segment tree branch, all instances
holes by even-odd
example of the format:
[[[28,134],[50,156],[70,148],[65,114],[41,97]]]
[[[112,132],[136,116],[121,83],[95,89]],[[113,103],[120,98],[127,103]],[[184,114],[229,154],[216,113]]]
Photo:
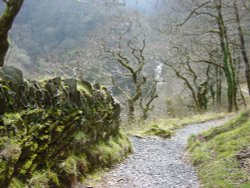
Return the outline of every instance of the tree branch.
[[[177,24],[177,27],[179,27],[183,25],[191,18],[194,13],[196,13],[196,11],[208,4],[211,2],[209,1],[206,2],[193,9],[186,19],[181,23]]]

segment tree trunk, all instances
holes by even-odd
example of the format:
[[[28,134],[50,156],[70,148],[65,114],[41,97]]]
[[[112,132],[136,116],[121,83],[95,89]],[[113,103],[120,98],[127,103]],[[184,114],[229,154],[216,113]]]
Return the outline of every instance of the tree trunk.
[[[240,46],[242,55],[245,65],[245,75],[247,83],[248,88],[248,92],[250,96],[250,65],[246,50],[245,44],[245,40],[242,27],[241,28],[241,23],[239,14],[236,0],[234,0],[234,6],[236,21],[238,28],[238,32],[240,40]]]
[[[142,120],[146,120],[148,117],[148,110],[143,110]]]
[[[0,15],[0,67],[4,67],[4,63],[5,57],[9,47],[8,38],[8,33],[11,28],[13,23],[16,16],[20,10],[22,6],[24,0],[11,0],[4,2],[6,3],[6,7],[2,15],[1,17]]]
[[[235,92],[236,87],[235,80],[235,71],[233,65],[231,54],[228,41],[226,26],[225,26],[222,13],[222,4],[221,0],[217,0],[216,2],[216,6],[218,15],[217,19],[217,23],[219,31],[219,35],[221,48],[223,56],[223,62],[224,72],[226,77],[227,83],[227,87],[228,107],[228,111],[231,112],[232,112],[237,103],[236,100],[236,93],[237,89]]]
[[[236,71],[231,51],[229,44],[229,42],[227,32],[225,25],[224,24],[224,29],[225,35],[224,33],[226,47],[228,59],[229,68],[231,76],[232,86],[232,94],[233,106],[233,110],[238,111],[237,96],[237,89],[238,91],[236,76]]]
[[[5,56],[8,50],[9,46],[8,40],[7,37],[8,39],[7,35],[1,36],[0,34],[0,67],[3,67],[4,65]]]
[[[240,77],[239,79],[241,64],[240,57],[238,57],[234,59],[235,63],[236,71],[236,81],[238,89],[237,91],[239,91],[239,94],[241,98],[243,104],[246,109],[247,105],[245,98],[241,89],[240,81]],[[236,56],[235,54],[234,56]]]
[[[241,99],[242,99],[243,104],[245,108],[247,108],[247,104],[243,93],[240,85],[238,85]]]
[[[128,111],[129,109],[128,114],[128,118],[129,122],[133,122],[134,118],[134,113],[135,109],[134,106],[134,102],[129,100],[128,103]]]
[[[222,102],[222,81],[221,83],[222,77],[222,70],[218,67],[216,67],[216,103],[218,110],[221,106]]]
[[[208,105],[207,95],[206,97],[208,90],[208,83],[206,82],[202,84],[198,87],[197,96],[199,107],[200,110],[201,108],[201,111],[207,111],[207,103]]]

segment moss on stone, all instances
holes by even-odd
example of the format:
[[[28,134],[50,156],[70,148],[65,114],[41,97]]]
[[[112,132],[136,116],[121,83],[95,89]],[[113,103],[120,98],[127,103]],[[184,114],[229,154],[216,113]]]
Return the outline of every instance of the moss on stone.
[[[24,188],[25,186],[22,182],[15,178],[13,179],[12,180],[10,186],[10,188]]]
[[[172,133],[171,131],[167,130],[162,128],[157,125],[152,125],[152,127],[148,130],[143,133],[143,135],[156,136],[162,137],[163,138],[167,138],[171,137]]]
[[[97,86],[93,87],[90,83],[83,81],[78,81],[72,78],[66,80],[58,77],[42,81],[25,81],[23,85],[15,88],[9,87],[8,82],[0,81],[0,90],[5,92],[0,94],[5,99],[0,101],[7,107],[1,111],[0,122],[0,184],[4,187],[23,185],[33,187],[60,187],[64,186],[69,187],[86,176],[97,169],[104,168],[122,160],[127,154],[131,152],[131,146],[127,137],[119,132],[119,123],[120,107],[104,87]]]

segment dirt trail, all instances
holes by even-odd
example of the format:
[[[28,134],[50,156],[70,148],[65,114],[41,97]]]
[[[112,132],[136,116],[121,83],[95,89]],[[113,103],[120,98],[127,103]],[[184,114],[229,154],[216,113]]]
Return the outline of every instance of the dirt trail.
[[[103,181],[98,184],[95,188],[199,188],[199,182],[197,174],[193,166],[192,166],[185,161],[185,150],[187,143],[188,137],[193,134],[197,134],[212,127],[221,125],[229,119],[224,119],[222,120],[217,120],[188,126],[176,132],[176,135],[170,139],[150,138],[143,138],[143,139],[132,137],[131,139],[134,149],[134,153],[121,164],[117,166],[109,172],[103,177]]]

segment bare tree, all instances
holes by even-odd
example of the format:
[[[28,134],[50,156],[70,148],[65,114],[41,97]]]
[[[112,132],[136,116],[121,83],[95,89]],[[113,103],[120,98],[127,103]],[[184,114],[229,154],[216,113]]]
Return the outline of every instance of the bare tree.
[[[146,120],[148,118],[149,114],[149,112],[153,110],[154,108],[154,106],[152,104],[155,99],[158,98],[157,90],[157,86],[160,81],[155,79],[154,78],[152,85],[152,87],[149,92],[148,95],[144,96],[144,95],[140,98],[140,102],[139,105],[142,111],[142,120]]]
[[[189,90],[193,99],[195,106],[195,107],[198,112],[207,111],[208,107],[208,103],[209,83],[211,78],[210,75],[210,70],[211,66],[209,64],[205,70],[205,74],[206,76],[205,78],[203,74],[200,76],[197,74],[192,66],[189,58],[185,56],[184,61],[183,59],[181,63],[172,63],[167,60],[168,61],[163,61],[164,64],[172,69],[177,77],[182,80]],[[180,59],[176,60],[180,62]]]
[[[124,51],[125,51],[122,47],[122,37],[121,37],[118,45],[118,49],[116,50],[108,49],[104,44],[104,51],[108,54],[108,58],[113,61],[120,65],[124,72],[122,72],[111,70],[112,74],[111,78],[113,86],[121,92],[126,98],[128,106],[128,118],[131,120],[135,119],[134,118],[135,108],[135,104],[142,96],[142,87],[146,82],[147,80],[145,76],[143,75],[142,70],[145,65],[146,61],[145,62],[144,52],[146,44],[145,38],[142,42],[142,43],[141,47],[137,47],[133,45],[131,40],[127,41],[126,44],[127,49],[131,52],[128,56]],[[129,83],[133,84],[130,86],[125,88],[119,85],[118,81],[117,80],[117,75],[118,77],[129,78]]]

